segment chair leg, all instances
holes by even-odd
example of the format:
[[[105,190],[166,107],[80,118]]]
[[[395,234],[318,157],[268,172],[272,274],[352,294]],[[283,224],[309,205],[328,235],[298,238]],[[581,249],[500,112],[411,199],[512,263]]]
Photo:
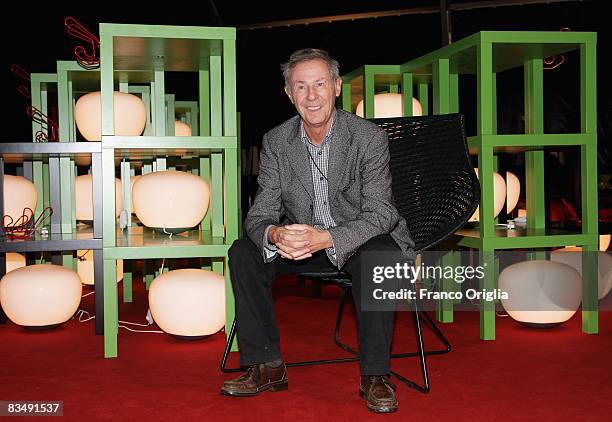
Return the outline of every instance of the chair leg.
[[[391,374],[408,386],[415,389],[423,394],[427,394],[430,390],[428,373],[426,356],[427,354],[424,349],[422,330],[417,300],[415,300],[414,305],[415,321],[417,332],[418,355],[420,361],[423,381],[424,385],[421,386],[392,370]]]
[[[451,345],[444,335],[431,318],[428,313],[419,309],[417,300],[414,301],[414,311],[417,336],[418,352],[392,354],[390,358],[419,357],[420,361],[423,381],[423,386],[422,386],[391,370],[391,374],[408,386],[422,393],[427,394],[430,390],[426,356],[429,355],[446,354],[452,350]],[[359,353],[344,343],[340,339],[340,327],[347,291],[343,288],[340,298],[340,302],[337,320],[336,324],[334,341],[342,349],[356,356],[355,360],[358,360]],[[444,344],[445,348],[441,349],[425,351],[424,346],[421,321],[420,316],[424,317],[424,322],[428,325],[438,339]]]
[[[226,368],[227,359],[229,354],[231,350],[231,346],[234,340],[236,332],[236,319],[234,319],[230,331],[229,336],[227,340],[226,345],[220,366],[220,370],[224,373],[241,372],[245,369],[241,367],[231,368]]]
[[[347,290],[343,288],[340,294],[338,311],[335,329],[334,341],[339,347],[348,352],[356,356],[359,356],[359,352],[353,349],[344,343],[340,341],[340,331],[343,314],[344,306],[346,302],[347,296]],[[357,358],[354,360],[358,360]]]

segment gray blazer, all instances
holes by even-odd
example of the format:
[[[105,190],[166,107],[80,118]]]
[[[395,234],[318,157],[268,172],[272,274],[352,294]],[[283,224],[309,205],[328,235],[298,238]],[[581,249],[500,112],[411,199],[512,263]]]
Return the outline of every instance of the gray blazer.
[[[338,226],[328,228],[335,247],[338,268],[342,268],[349,258],[362,245],[375,236],[389,233],[403,252],[412,257],[414,244],[409,234],[405,220],[397,213],[392,195],[389,162],[388,139],[385,131],[375,124],[350,113],[337,109],[330,146],[328,169],[328,190],[331,215]],[[246,217],[245,228],[247,235],[260,249],[264,257],[263,242],[264,232],[269,225],[282,225],[294,223],[313,225],[314,190],[308,152],[300,136],[300,116],[295,116],[264,135],[260,158],[259,188],[255,200]]]

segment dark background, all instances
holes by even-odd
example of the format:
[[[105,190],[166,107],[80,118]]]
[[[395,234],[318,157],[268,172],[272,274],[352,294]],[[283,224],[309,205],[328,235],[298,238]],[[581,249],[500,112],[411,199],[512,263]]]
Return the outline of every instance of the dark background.
[[[245,25],[272,21],[440,5],[438,0],[361,2],[357,1],[262,2],[214,1],[201,1],[197,7],[170,3],[136,8],[132,5],[106,3],[96,12],[91,2],[69,7],[34,6],[25,2],[13,5],[13,12],[4,15],[2,29],[2,94],[5,102],[2,142],[31,141],[31,125],[24,111],[26,101],[15,92],[19,81],[8,69],[13,62],[32,72],[55,72],[55,60],[73,60],[72,51],[79,41],[65,33],[63,21],[66,16],[73,16],[97,35],[99,22],[210,26],[238,26],[237,49],[238,107],[242,117],[242,146],[259,145],[263,133],[296,113],[284,94],[280,65],[294,50],[305,47],[325,48],[340,61],[342,75],[364,64],[400,64],[441,47],[441,19],[438,12],[266,29],[240,29]],[[480,30],[559,30],[566,27],[573,31],[594,31],[598,33],[598,77],[599,175],[612,173],[612,155],[609,150],[612,133],[612,91],[610,58],[612,31],[604,1],[586,0],[533,5],[491,7],[451,12],[452,40],[458,40]],[[557,69],[545,72],[545,124],[547,132],[579,131],[578,54],[573,54]],[[500,133],[521,133],[523,103],[522,69],[498,77],[498,125]],[[547,155],[547,190],[553,198],[565,196],[579,211],[580,193],[575,189],[579,165],[570,150],[559,159],[558,155]],[[474,82],[468,79],[461,82],[461,110],[466,113],[469,134],[475,121]],[[177,94],[177,100],[192,100],[193,81],[168,75],[166,90]],[[502,157],[501,163],[521,176],[522,157]],[[600,193],[601,201],[607,201],[608,184],[602,183]],[[487,4],[487,1],[455,1],[451,3]]]

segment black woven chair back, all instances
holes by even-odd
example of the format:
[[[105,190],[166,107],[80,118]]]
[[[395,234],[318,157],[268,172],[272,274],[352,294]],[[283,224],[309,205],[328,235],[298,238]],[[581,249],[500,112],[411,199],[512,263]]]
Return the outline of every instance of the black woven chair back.
[[[469,157],[462,114],[447,114],[427,116],[374,119],[372,121],[385,129],[389,137],[390,169],[392,176],[392,188],[398,213],[405,218],[417,252],[428,249],[445,239],[465,224],[475,211],[480,199],[480,187]]]

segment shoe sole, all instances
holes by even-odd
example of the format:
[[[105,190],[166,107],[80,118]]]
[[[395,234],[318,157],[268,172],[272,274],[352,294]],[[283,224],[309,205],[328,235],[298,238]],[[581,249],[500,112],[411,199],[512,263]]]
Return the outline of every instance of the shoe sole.
[[[221,389],[221,395],[236,397],[248,397],[255,396],[260,393],[265,391],[276,392],[280,391],[284,391],[288,389],[288,380],[279,382],[267,384],[267,385],[259,388],[254,392],[245,393],[241,392],[237,392],[229,391]]]
[[[366,400],[366,405],[368,409],[372,412],[377,413],[393,413],[397,411],[398,409],[398,405],[392,406],[382,406],[374,407],[376,406],[371,406],[367,399],[366,395],[364,391],[360,390],[359,395],[362,399]]]

